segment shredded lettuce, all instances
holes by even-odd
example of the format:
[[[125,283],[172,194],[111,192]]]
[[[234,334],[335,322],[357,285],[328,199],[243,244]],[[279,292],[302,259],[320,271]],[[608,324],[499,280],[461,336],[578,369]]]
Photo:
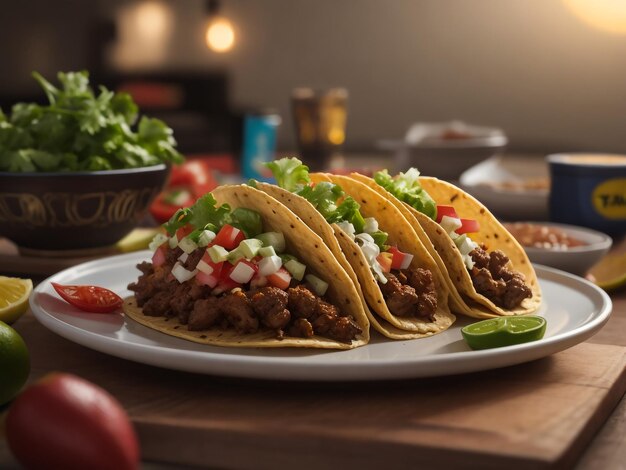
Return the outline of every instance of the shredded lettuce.
[[[397,176],[393,177],[385,170],[375,173],[374,180],[380,185],[400,200],[410,205],[410,206],[434,220],[436,219],[436,203],[432,198],[421,186],[419,182],[419,170],[412,168],[405,173],[400,172]]]
[[[365,222],[360,210],[360,205],[350,196],[346,195],[342,188],[335,183],[323,181],[311,186],[308,167],[296,158],[284,158],[265,164],[272,172],[277,182],[278,186],[305,198],[322,214],[328,223],[350,222],[354,227],[357,234],[364,231]],[[375,239],[381,251],[387,238],[387,233],[381,232]]]

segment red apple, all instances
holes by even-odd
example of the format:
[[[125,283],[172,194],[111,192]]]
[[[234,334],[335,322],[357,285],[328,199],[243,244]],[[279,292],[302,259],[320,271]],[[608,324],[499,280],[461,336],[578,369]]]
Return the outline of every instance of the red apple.
[[[116,399],[103,389],[72,374],[56,373],[47,376],[29,387],[14,400],[9,409],[6,419],[6,432],[9,448],[20,463],[27,469],[88,469],[92,470],[107,469],[126,470],[137,469],[139,465],[139,447],[136,435],[127,414]]]

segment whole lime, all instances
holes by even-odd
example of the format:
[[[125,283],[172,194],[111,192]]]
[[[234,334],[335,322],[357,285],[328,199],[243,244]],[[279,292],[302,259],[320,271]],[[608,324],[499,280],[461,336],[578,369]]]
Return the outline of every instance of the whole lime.
[[[16,396],[26,382],[28,378],[30,370],[30,359],[28,350],[24,341],[20,335],[11,327],[0,320],[0,405],[4,404]]]

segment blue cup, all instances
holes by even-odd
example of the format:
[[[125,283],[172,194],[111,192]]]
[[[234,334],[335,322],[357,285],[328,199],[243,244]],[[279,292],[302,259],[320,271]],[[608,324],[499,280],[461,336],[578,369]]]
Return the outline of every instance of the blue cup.
[[[551,187],[549,205],[551,221],[588,227],[613,235],[622,235],[626,233],[626,155],[579,153],[550,154],[547,158],[551,176]]]

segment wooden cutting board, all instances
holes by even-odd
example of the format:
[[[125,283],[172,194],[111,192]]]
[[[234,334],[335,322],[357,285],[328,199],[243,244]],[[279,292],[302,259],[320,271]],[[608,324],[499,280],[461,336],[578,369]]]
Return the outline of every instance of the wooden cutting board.
[[[100,385],[116,396],[128,411],[140,436],[143,459],[220,468],[382,468],[448,468],[452,465],[468,468],[566,468],[574,462],[626,390],[626,347],[585,343],[550,357],[527,364],[486,372],[443,378],[363,383],[294,383],[242,380],[196,375],[157,368],[115,358],[82,347],[57,336],[39,325],[29,313],[15,325],[26,341],[32,354],[32,381],[52,370],[72,372]]]

